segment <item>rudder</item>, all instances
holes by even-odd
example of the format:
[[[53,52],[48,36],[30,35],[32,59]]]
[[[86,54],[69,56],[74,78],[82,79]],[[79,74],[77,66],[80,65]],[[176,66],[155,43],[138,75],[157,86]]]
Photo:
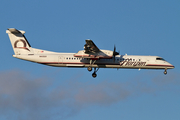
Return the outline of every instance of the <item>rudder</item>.
[[[32,54],[33,52],[33,48],[32,50],[31,46],[24,35],[25,33],[25,31],[21,31],[14,28],[8,28],[10,29],[6,30],[6,32],[9,36],[11,42],[15,55],[28,54]]]

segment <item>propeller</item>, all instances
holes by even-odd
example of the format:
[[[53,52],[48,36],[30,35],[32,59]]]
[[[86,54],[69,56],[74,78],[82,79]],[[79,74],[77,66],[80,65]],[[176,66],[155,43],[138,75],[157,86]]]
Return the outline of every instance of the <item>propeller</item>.
[[[115,56],[120,54],[118,53],[120,52],[116,52],[116,46],[114,45],[113,57],[114,63],[115,61]]]

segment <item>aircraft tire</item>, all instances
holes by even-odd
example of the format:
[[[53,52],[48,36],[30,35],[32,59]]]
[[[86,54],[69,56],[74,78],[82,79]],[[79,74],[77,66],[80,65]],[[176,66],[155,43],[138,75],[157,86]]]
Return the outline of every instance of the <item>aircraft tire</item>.
[[[166,69],[164,72],[165,76],[167,73]]]
[[[92,71],[92,67],[88,66],[90,67],[87,68],[89,72]]]
[[[94,72],[92,75],[93,78],[96,78],[97,76],[96,72],[95,74]]]

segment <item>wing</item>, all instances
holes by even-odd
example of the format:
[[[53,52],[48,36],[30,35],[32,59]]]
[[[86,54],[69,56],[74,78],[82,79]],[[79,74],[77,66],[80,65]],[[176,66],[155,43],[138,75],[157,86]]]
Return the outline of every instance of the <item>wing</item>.
[[[78,51],[79,52],[73,55],[76,57],[84,58],[97,59],[95,60],[102,59],[111,59],[112,57],[113,51],[107,50],[101,50],[96,46],[92,40],[86,40],[86,44],[84,46],[84,50]]]
[[[86,40],[86,44],[84,46],[85,53],[96,53],[100,52],[99,48],[96,46],[92,40]]]

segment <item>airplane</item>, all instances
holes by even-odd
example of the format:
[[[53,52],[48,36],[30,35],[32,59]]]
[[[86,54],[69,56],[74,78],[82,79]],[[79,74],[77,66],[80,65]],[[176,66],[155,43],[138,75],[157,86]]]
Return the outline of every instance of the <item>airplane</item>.
[[[161,57],[157,56],[146,56],[130,55],[124,54],[126,55],[119,55],[119,52],[116,52],[116,48],[114,45],[114,49],[113,51],[109,50],[104,50],[100,49],[95,45],[93,41],[89,39],[85,40],[86,44],[84,46],[84,50],[81,50],[76,53],[62,53],[49,51],[40,49],[32,48],[28,41],[24,35],[25,31],[14,29],[16,28],[10,28],[6,30],[6,32],[9,36],[12,46],[14,53],[13,57],[24,60],[34,62],[41,64],[58,67],[64,67],[87,68],[88,71],[92,71],[93,67],[94,68],[94,72],[92,73],[92,77],[96,77],[97,76],[96,72],[101,68],[114,68],[121,69],[119,68],[136,69],[164,69],[164,73],[166,76],[167,72],[167,69],[172,69],[175,67],[174,66]]]

